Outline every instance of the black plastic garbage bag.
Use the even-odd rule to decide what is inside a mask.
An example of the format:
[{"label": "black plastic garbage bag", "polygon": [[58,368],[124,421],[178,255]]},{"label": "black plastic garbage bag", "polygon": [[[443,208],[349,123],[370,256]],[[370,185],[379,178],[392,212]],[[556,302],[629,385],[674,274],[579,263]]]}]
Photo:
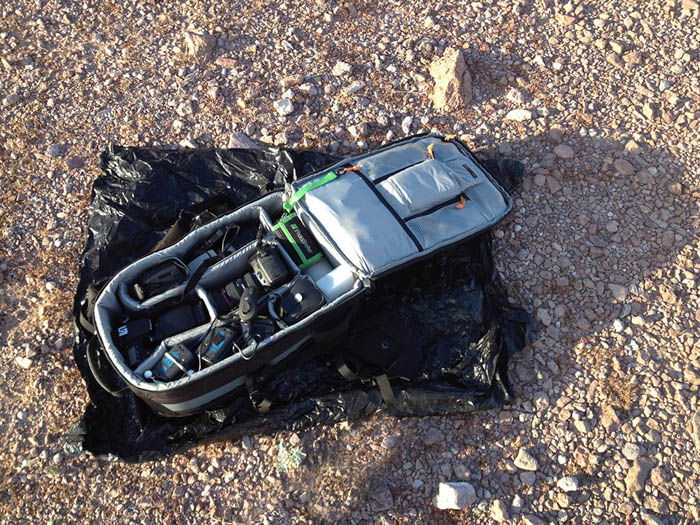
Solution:
[{"label": "black plastic garbage bag", "polygon": [[[284,150],[207,149],[182,151],[112,146],[101,155],[102,176],[94,182],[88,237],[81,261],[80,276],[74,304],[75,332],[74,357],[88,388],[90,402],[82,419],[66,436],[65,447],[69,453],[85,452],[126,461],[144,461],[172,454],[201,442],[279,430],[299,430],[310,426],[366,417],[382,411],[400,416],[442,415],[500,406],[510,397],[506,371],[508,358],[526,344],[531,315],[509,302],[494,265],[489,232],[455,246],[424,262],[401,270],[381,280],[369,301],[363,306],[355,322],[388,333],[412,332],[424,354],[422,369],[416,381],[392,383],[397,402],[387,406],[374,382],[364,380],[348,381],[339,374],[331,358],[338,349],[318,347],[315,358],[284,369],[264,382],[265,397],[273,402],[271,411],[259,415],[246,394],[235,399],[224,409],[183,418],[166,418],[153,413],[145,404],[117,383],[105,385],[104,374],[116,376],[106,363],[94,362],[96,342],[84,313],[91,294],[122,268],[157,247],[165,235],[188,231],[190,221],[204,209],[220,214],[338,160],[322,153]],[[509,191],[518,186],[523,170],[518,161],[481,159],[488,171]],[[92,372],[98,366],[101,386]]]}]

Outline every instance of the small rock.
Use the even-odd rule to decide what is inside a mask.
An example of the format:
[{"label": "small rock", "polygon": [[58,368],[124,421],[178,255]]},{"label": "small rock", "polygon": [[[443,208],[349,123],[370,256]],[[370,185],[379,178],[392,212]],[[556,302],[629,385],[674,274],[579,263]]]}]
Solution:
[{"label": "small rock", "polygon": [[295,75],[290,75],[283,78],[281,82],[282,86],[286,89],[302,84],[304,80],[304,76],[300,74],[293,74]]},{"label": "small rock", "polygon": [[682,188],[681,184],[676,182],[677,183],[672,183],[667,186],[668,191],[673,195],[678,196],[682,195]]},{"label": "small rock", "polygon": [[294,106],[292,102],[289,98],[283,98],[278,100],[273,103],[273,107],[280,116],[287,116],[291,114],[294,110]]},{"label": "small rock", "polygon": [[510,120],[518,122],[522,122],[530,120],[534,117],[532,111],[523,109],[514,109],[507,113],[505,117],[506,120]]},{"label": "small rock", "polygon": [[362,123],[357,125],[352,125],[348,127],[348,132],[355,138],[361,138],[366,137],[369,133],[369,127],[366,123]]},{"label": "small rock", "polygon": [[640,515],[642,522],[646,525],[665,525],[665,521],[661,517],[654,514],[645,509],[640,509]]},{"label": "small rock", "polygon": [[627,443],[623,446],[622,453],[627,460],[633,461],[639,458],[641,454],[641,449],[638,445],[631,443]]},{"label": "small rock", "polygon": [[579,483],[577,478],[571,476],[567,476],[560,479],[557,483],[557,487],[561,489],[562,491],[567,492],[572,492],[577,491],[579,487]]},{"label": "small rock", "polygon": [[63,147],[59,144],[54,144],[50,146],[49,146],[46,151],[46,155],[53,158],[59,157],[63,155]]},{"label": "small rock", "polygon": [[381,446],[384,448],[390,449],[394,447],[398,441],[396,437],[392,435],[389,435],[384,438],[381,443]]},{"label": "small rock", "polygon": [[520,448],[516,457],[514,461],[514,465],[518,468],[522,470],[531,471],[538,471],[538,463],[536,459],[524,448]]},{"label": "small rock", "polygon": [[550,175],[546,179],[546,183],[547,187],[552,194],[559,192],[562,188],[562,185],[557,178]]},{"label": "small rock", "polygon": [[66,159],[65,163],[67,168],[70,169],[78,169],[84,166],[84,160],[80,157],[76,156],[73,156]]},{"label": "small rock", "polygon": [[252,139],[244,133],[240,132],[235,132],[230,134],[229,139],[227,146],[229,148],[258,149],[261,147]]},{"label": "small rock", "polygon": [[574,156],[574,152],[573,148],[569,145],[565,144],[559,144],[554,148],[554,152],[559,158],[564,159],[572,159]]},{"label": "small rock", "polygon": [[590,432],[591,428],[590,423],[586,420],[576,420],[578,421],[574,421],[574,426],[577,431],[583,434],[586,433]]},{"label": "small rock", "polygon": [[625,478],[625,484],[627,492],[630,496],[634,496],[638,499],[638,496],[643,490],[650,471],[655,466],[655,462],[650,458],[639,458],[634,461]]},{"label": "small rock", "polygon": [[435,504],[438,509],[462,509],[473,505],[477,499],[474,487],[469,482],[443,482],[439,484],[438,493],[435,499]]},{"label": "small rock", "polygon": [[616,159],[614,162],[614,167],[618,173],[624,176],[628,176],[633,175],[635,171],[634,168],[630,162],[624,159]]},{"label": "small rock", "polygon": [[424,484],[422,480],[417,479],[412,482],[412,488],[416,489],[421,488]]},{"label": "small rock", "polygon": [[19,357],[19,356],[15,358],[15,360],[20,367],[24,369],[28,369],[32,368],[33,360],[25,357]]},{"label": "small rock", "polygon": [[433,445],[440,442],[444,441],[445,437],[443,432],[436,428],[430,428],[426,434],[423,438],[423,442],[427,445]]},{"label": "small rock", "polygon": [[235,59],[227,57],[220,57],[215,60],[215,64],[226,69],[233,69],[237,66],[237,62]]},{"label": "small rock", "polygon": [[608,288],[615,299],[620,302],[624,302],[627,298],[628,289],[624,286],[612,283],[608,283]]},{"label": "small rock", "polygon": [[643,105],[642,109],[642,113],[646,118],[650,120],[654,119],[654,118],[656,114],[655,108],[648,102]]},{"label": "small rock", "polygon": [[662,234],[661,241],[662,246],[666,247],[670,247],[674,245],[675,241],[675,233],[671,230],[667,230]]},{"label": "small rock", "polygon": [[546,521],[534,515],[524,515],[522,519],[523,519],[523,521],[524,525],[546,525],[547,523]]},{"label": "small rock", "polygon": [[491,506],[490,516],[497,522],[500,523],[506,521],[510,518],[506,503],[501,500],[494,500]]},{"label": "small rock", "polygon": [[413,117],[410,116],[406,116],[402,121],[401,125],[402,131],[403,131],[405,135],[409,135],[413,121]]},{"label": "small rock", "polygon": [[358,92],[365,88],[366,84],[360,81],[356,81],[351,84],[345,89],[346,94],[350,95]]},{"label": "small rock", "polygon": [[391,509],[394,503],[392,495],[387,482],[382,476],[376,476],[370,479],[368,487],[369,501],[371,509],[375,512],[381,512]]},{"label": "small rock", "polygon": [[13,93],[7,96],[2,100],[3,106],[9,106],[13,105],[18,102],[21,98],[20,94],[16,93]]},{"label": "small rock", "polygon": [[338,61],[334,66],[331,71],[332,75],[337,76],[342,76],[348,74],[352,72],[352,65],[348,63],[342,61]]},{"label": "small rock", "polygon": [[211,57],[215,45],[216,39],[210,35],[205,33],[191,32],[185,32],[185,43],[187,47],[187,52],[201,63],[208,61]]},{"label": "small rock", "polygon": [[472,97],[471,76],[461,50],[448,48],[441,57],[434,60],[430,66],[430,74],[434,81],[434,87],[431,99],[435,108],[439,110],[453,111],[471,102]]},{"label": "small rock", "polygon": [[308,95],[315,95],[319,92],[318,91],[315,85],[310,83],[303,83],[305,84],[300,84],[298,87],[299,91],[300,91]]},{"label": "small rock", "polygon": [[545,309],[541,308],[537,310],[537,312],[536,316],[538,320],[542,322],[545,326],[549,326],[550,325],[552,321],[552,317],[549,311]]},{"label": "small rock", "polygon": [[618,222],[613,220],[606,223],[605,227],[608,232],[613,233],[618,232],[619,226]]}]

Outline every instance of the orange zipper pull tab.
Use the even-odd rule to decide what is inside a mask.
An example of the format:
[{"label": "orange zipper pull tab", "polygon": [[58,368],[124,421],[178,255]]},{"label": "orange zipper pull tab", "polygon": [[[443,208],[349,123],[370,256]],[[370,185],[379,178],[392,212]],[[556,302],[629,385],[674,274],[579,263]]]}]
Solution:
[{"label": "orange zipper pull tab", "polygon": [[458,209],[462,209],[465,207],[466,203],[466,199],[464,195],[460,195],[460,203],[456,205],[457,210]]},{"label": "orange zipper pull tab", "polygon": [[435,159],[433,150],[435,145],[436,144],[432,143],[427,146],[427,151],[428,157],[431,159]]}]

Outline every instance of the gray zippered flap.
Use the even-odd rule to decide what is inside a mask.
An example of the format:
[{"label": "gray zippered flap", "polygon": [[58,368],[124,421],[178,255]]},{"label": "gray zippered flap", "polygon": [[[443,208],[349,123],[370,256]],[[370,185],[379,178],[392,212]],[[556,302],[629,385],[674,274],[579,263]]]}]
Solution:
[{"label": "gray zippered flap", "polygon": [[310,210],[314,218],[332,237],[333,242],[351,263],[365,272],[369,273],[392,262],[397,258],[405,258],[419,252],[418,248],[398,220],[357,173],[349,172],[335,180],[306,194],[306,209]]},{"label": "gray zippered flap", "polygon": [[[423,136],[368,154],[348,159],[320,175],[333,171],[339,174],[338,178],[307,192],[297,205],[325,232],[326,236],[349,261],[370,276],[375,277],[393,268],[487,229],[502,219],[512,207],[512,201],[468,151],[454,143],[445,141],[440,136]],[[295,191],[316,178],[310,177],[293,185]],[[341,173],[342,166],[356,166],[359,170]]]}]

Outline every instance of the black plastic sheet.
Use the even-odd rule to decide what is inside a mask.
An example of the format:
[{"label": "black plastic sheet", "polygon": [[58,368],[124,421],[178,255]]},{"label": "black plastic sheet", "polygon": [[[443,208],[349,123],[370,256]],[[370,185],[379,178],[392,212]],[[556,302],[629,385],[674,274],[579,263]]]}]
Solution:
[{"label": "black plastic sheet", "polygon": [[[66,436],[65,447],[69,453],[87,452],[112,459],[142,461],[159,458],[209,440],[238,438],[244,435],[282,430],[298,430],[321,424],[360,419],[383,411],[400,416],[442,415],[498,407],[510,398],[506,370],[508,358],[525,345],[531,320],[529,313],[510,303],[496,271],[488,231],[429,259],[381,279],[367,304],[360,309],[358,322],[391,312],[396,323],[410,327],[417,335],[425,357],[419,377],[411,382],[392,381],[398,404],[387,406],[373,381],[346,381],[327,357],[337,349],[323,348],[317,357],[284,370],[264,385],[266,396],[274,402],[270,413],[258,414],[245,394],[233,400],[228,408],[184,418],[166,418],[155,414],[129,391],[115,398],[98,385],[85,358],[89,346],[98,343],[80,323],[90,289],[97,289],[120,269],[149,252],[182,215],[182,210],[216,201],[235,207],[338,160],[322,153],[281,150],[212,149],[179,151],[112,146],[103,153],[100,161],[105,175],[95,180],[88,237],[82,257],[73,313],[76,321],[75,360],[87,385],[90,400],[83,418]],[[482,159],[484,165],[508,192],[515,188],[522,177],[522,164],[508,160]]]}]

